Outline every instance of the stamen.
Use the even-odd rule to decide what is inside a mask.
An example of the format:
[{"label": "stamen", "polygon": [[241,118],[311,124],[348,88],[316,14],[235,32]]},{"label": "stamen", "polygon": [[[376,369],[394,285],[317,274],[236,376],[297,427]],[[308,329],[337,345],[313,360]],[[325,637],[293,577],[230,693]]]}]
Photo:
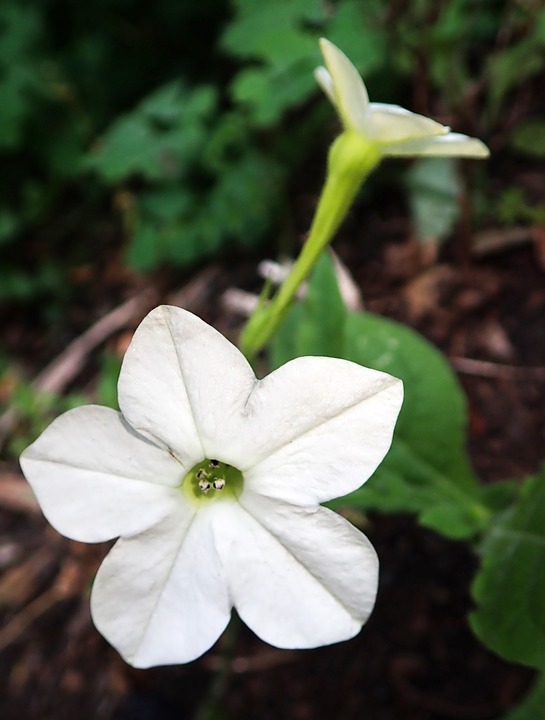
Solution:
[{"label": "stamen", "polygon": [[221,499],[238,498],[242,491],[243,483],[243,476],[237,468],[214,458],[205,458],[191,469],[187,474],[181,484],[191,500],[207,502],[214,501],[215,496],[219,501],[221,494]]},{"label": "stamen", "polygon": [[207,480],[203,478],[202,477],[199,481],[198,485],[202,492],[206,494],[210,490],[211,486],[210,482]]}]

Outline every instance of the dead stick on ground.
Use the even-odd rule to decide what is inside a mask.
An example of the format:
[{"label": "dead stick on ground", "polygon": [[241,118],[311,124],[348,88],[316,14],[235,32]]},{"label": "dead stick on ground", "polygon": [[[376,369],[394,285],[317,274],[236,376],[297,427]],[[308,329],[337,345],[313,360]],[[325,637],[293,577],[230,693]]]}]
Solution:
[{"label": "dead stick on ground", "polygon": [[[149,306],[153,304],[154,292],[149,288],[119,306],[99,320],[86,331],[67,346],[65,350],[38,375],[32,384],[35,389],[46,392],[60,392],[76,377],[83,367],[90,352],[94,350],[116,332],[122,329],[134,318],[138,318],[145,310]],[[17,413],[14,408],[10,408],[0,416],[0,447],[3,445],[17,419]]]},{"label": "dead stick on ground", "polygon": [[4,626],[0,632],[0,653],[15,642],[21,637],[29,626],[58,602],[64,598],[55,585],[46,591],[35,599],[18,613]]},{"label": "dead stick on ground", "polygon": [[148,289],[142,293],[132,298],[103,317],[67,346],[65,350],[39,374],[33,384],[40,390],[57,393],[63,390],[80,372],[90,352],[107,340],[114,333],[122,329],[134,318],[141,314],[144,307],[152,304],[152,291]]},{"label": "dead stick on ground", "polygon": [[545,367],[527,367],[507,365],[492,362],[469,358],[459,357],[451,357],[450,360],[454,368],[459,372],[465,374],[489,378],[498,378],[524,380],[535,381],[545,380]]}]

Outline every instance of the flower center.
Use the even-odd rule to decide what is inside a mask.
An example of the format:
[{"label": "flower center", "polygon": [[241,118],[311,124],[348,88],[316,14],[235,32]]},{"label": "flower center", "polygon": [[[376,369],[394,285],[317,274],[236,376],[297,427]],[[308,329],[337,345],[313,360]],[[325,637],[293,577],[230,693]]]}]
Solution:
[{"label": "flower center", "polygon": [[193,467],[182,481],[181,488],[193,502],[207,501],[222,498],[237,499],[242,490],[243,482],[242,473],[236,468],[216,459],[206,459]]}]

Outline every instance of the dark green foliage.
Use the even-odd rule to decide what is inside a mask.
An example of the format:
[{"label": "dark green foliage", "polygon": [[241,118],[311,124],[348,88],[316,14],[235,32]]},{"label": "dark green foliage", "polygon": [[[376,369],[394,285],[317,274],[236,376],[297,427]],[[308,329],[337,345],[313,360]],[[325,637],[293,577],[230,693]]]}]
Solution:
[{"label": "dark green foliage", "polygon": [[[98,0],[92,4],[71,2],[67,0],[5,0],[0,6],[0,250],[5,256],[0,261],[1,296],[16,299],[41,294],[45,286],[42,271],[30,274],[22,267],[17,267],[17,252],[12,249],[26,230],[64,215],[66,187],[78,185],[78,200],[83,206],[96,203],[100,197],[89,183],[84,159],[90,149],[100,142],[100,133],[111,124],[117,125],[122,114],[170,80],[183,77],[191,84],[206,79],[219,86],[225,79],[224,63],[213,49],[219,31],[229,12],[227,0],[173,2],[168,0],[149,3],[138,0]],[[145,137],[140,158],[148,153]],[[67,280],[61,274],[57,281],[59,287]],[[108,189],[105,183],[99,189],[102,193]],[[20,254],[20,264],[27,260]]]},{"label": "dark green foliage", "polygon": [[[53,292],[51,271],[29,272],[21,266],[27,258],[15,248],[29,229],[57,223],[67,212],[66,194],[77,188],[76,199],[87,217],[121,191],[127,262],[143,270],[167,263],[187,265],[230,247],[252,247],[284,223],[278,212],[285,204],[285,184],[292,170],[320,139],[312,113],[300,114],[293,130],[287,119],[318,93],[311,71],[321,61],[316,40],[324,34],[344,49],[364,75],[375,100],[406,103],[417,111],[435,114],[446,109],[458,114],[464,130],[480,134],[469,89],[479,77],[489,126],[502,122],[502,104],[517,96],[519,82],[531,80],[545,65],[545,10],[537,4],[522,4],[507,0],[449,0],[402,3],[392,7],[378,0],[338,0],[328,5],[316,0],[283,0],[257,3],[250,0],[158,0],[98,0],[91,4],[57,0],[4,0],[0,7],[0,250],[5,256],[0,267],[1,295],[15,300]],[[407,95],[408,80],[417,76],[434,106],[415,107]],[[529,143],[533,125],[513,134],[515,147],[540,154],[542,145]],[[62,271],[57,271],[59,287],[66,281]]]},{"label": "dark green foliage", "polygon": [[250,143],[251,131],[243,117],[234,113],[220,113],[217,93],[212,86],[202,85],[190,90],[173,82],[155,92],[133,111],[119,118],[103,137],[100,146],[84,159],[85,167],[95,172],[103,182],[113,185],[139,179],[146,184],[134,196],[134,211],[127,219],[127,230],[132,238],[127,258],[133,266],[146,270],[162,262],[186,264],[211,256],[230,242],[242,247],[250,246],[262,237],[270,226],[278,203],[281,173],[278,163]]},{"label": "dark green foliage", "polygon": [[504,516],[502,520],[493,525],[484,540],[482,550],[482,568],[474,583],[473,594],[479,608],[471,615],[471,624],[475,632],[484,643],[507,659],[545,670],[545,470],[538,475],[525,481],[521,488],[517,502]]}]

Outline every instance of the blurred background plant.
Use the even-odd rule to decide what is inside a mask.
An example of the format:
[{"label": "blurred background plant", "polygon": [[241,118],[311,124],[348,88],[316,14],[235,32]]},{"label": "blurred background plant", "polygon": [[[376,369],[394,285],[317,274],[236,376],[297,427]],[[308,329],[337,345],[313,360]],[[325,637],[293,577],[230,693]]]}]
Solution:
[{"label": "blurred background plant", "polygon": [[[545,122],[529,113],[529,86],[545,65],[545,11],[539,2],[452,0],[384,3],[380,0],[341,0],[327,4],[317,0],[279,0],[273,3],[227,0],[143,3],[136,0],[100,0],[91,7],[65,0],[4,0],[0,8],[0,240],[2,251],[1,300],[23,302],[46,296],[65,299],[69,265],[97,256],[82,218],[100,218],[112,207],[123,227],[125,262],[144,273],[164,264],[188,266],[231,247],[255,249],[262,240],[276,236],[284,221],[291,177],[304,159],[321,150],[332,117],[328,106],[320,101],[311,70],[320,62],[316,39],[324,34],[341,47],[363,73],[375,101],[394,101],[453,124],[458,130],[489,139],[497,149],[511,143],[513,150],[539,159],[545,152]],[[419,182],[409,194],[435,193],[460,194],[454,173],[442,164],[426,168],[427,190]],[[455,220],[451,220],[436,232],[448,235]],[[417,224],[425,222],[417,209]]]}]

